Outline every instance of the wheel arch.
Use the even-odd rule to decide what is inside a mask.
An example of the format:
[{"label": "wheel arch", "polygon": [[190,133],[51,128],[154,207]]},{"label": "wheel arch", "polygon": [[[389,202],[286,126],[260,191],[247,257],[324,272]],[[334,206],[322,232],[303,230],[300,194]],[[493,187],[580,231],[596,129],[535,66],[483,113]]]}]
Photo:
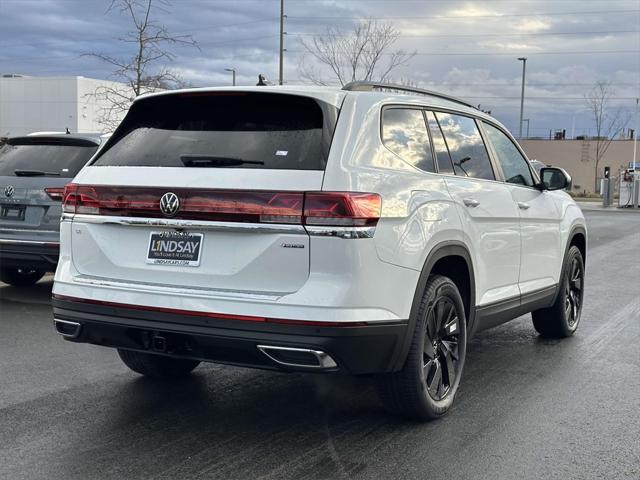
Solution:
[{"label": "wheel arch", "polygon": [[414,293],[408,324],[403,342],[394,363],[394,370],[401,369],[406,359],[418,318],[419,307],[429,276],[433,274],[440,274],[450,277],[456,284],[463,298],[468,333],[472,332],[475,320],[475,279],[472,259],[469,250],[464,243],[457,241],[445,241],[436,245],[430,252],[426,259],[417,283]]},{"label": "wheel arch", "polygon": [[566,265],[566,259],[569,251],[572,246],[576,246],[580,251],[582,255],[584,264],[586,269],[587,245],[587,234],[585,226],[581,224],[578,224],[571,227],[566,244],[563,257],[562,258],[562,265],[555,295],[554,294],[552,305],[556,300],[562,288],[562,279],[564,278]]},{"label": "wheel arch", "polygon": [[581,225],[575,225],[570,232],[568,243],[565,249],[565,256],[571,246],[577,246],[581,252],[583,259],[584,264],[586,265],[587,253],[587,241],[586,228]]}]

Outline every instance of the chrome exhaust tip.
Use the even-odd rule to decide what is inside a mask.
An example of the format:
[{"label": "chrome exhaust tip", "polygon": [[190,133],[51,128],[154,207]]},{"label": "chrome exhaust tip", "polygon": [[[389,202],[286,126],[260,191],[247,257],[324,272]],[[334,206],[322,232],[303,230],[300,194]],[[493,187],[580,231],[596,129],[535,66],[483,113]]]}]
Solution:
[{"label": "chrome exhaust tip", "polygon": [[289,367],[316,369],[332,369],[337,367],[337,364],[331,356],[323,351],[304,348],[299,348],[263,345],[257,345],[258,349],[271,360],[277,364]]},{"label": "chrome exhaust tip", "polygon": [[54,318],[54,326],[57,332],[64,337],[69,338],[76,338],[79,336],[81,328],[81,324],[77,322],[68,321]]}]

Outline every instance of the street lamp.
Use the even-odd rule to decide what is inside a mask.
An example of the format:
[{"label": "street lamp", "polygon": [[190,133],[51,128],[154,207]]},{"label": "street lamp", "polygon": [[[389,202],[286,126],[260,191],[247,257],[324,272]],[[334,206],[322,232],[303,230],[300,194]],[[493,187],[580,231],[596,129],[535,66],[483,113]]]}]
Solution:
[{"label": "street lamp", "polygon": [[225,68],[225,71],[230,72],[232,72],[232,85],[235,86],[236,86],[236,69],[234,68]]},{"label": "street lamp", "polygon": [[520,108],[519,136],[519,138],[522,138],[523,116],[524,97],[525,87],[525,79],[526,65],[527,57],[521,57],[517,59],[523,62],[522,75],[521,101]]}]

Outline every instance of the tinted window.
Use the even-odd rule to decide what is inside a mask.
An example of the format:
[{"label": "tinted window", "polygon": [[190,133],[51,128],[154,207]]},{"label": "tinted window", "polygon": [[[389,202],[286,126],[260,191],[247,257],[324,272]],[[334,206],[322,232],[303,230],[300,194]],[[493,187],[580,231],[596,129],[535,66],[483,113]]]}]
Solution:
[{"label": "tinted window", "polygon": [[11,139],[5,144],[0,147],[0,176],[14,176],[16,170],[31,171],[40,171],[49,174],[69,178],[73,178],[88,161],[98,148],[90,143],[79,145],[69,145],[51,140],[35,139],[31,137],[26,137],[22,139]]},{"label": "tinted window", "polygon": [[113,141],[93,165],[153,166],[164,167],[221,167],[311,170],[324,170],[337,115],[336,108],[310,98],[291,95],[236,92],[198,92],[154,97],[137,102],[115,133]]},{"label": "tinted window", "polygon": [[384,110],[382,123],[383,141],[386,147],[412,165],[424,171],[433,172],[434,166],[428,134],[422,111],[417,109],[390,108]]},{"label": "tinted window", "polygon": [[487,123],[483,123],[488,138],[496,153],[498,162],[504,175],[506,182],[530,186],[534,184],[532,176],[526,160],[508,136],[495,127]]},{"label": "tinted window", "polygon": [[445,113],[437,112],[436,115],[448,146],[456,175],[493,180],[495,178],[486,149],[479,131],[474,119],[467,117]]},{"label": "tinted window", "polygon": [[447,147],[439,125],[433,113],[431,112],[426,112],[429,127],[438,165],[439,172],[453,174],[454,172],[453,168]]}]

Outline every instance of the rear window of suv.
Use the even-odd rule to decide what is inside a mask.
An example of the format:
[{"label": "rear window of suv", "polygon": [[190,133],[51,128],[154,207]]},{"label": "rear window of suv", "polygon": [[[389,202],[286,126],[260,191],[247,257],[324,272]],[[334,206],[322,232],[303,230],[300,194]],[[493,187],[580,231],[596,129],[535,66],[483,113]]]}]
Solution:
[{"label": "rear window of suv", "polygon": [[324,170],[338,113],[337,108],[324,102],[307,97],[285,94],[241,92],[187,92],[142,99],[135,104],[102,153],[93,164],[97,166],[214,167],[310,170]]},{"label": "rear window of suv", "polygon": [[4,145],[0,146],[0,176],[13,176],[19,174],[42,174],[48,176],[58,176],[68,178],[74,177],[89,160],[98,148],[96,144],[87,140],[31,137],[20,137],[18,138],[10,138]]}]

